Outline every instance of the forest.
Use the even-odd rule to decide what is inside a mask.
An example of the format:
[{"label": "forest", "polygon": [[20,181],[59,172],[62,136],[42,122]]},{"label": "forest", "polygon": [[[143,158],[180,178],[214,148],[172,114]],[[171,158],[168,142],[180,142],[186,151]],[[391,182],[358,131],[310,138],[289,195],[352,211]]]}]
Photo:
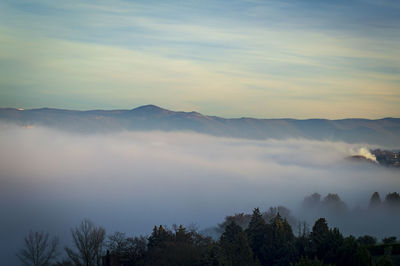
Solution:
[{"label": "forest", "polygon": [[[58,237],[52,237],[46,232],[31,232],[24,238],[24,246],[17,255],[23,265],[83,265],[90,266],[94,265],[115,266],[146,265],[308,265],[318,266],[323,265],[400,265],[400,243],[395,236],[385,237],[378,241],[376,237],[369,235],[357,236],[349,235],[345,236],[338,228],[329,227],[328,222],[325,218],[318,218],[311,227],[305,222],[296,221],[285,207],[270,208],[267,212],[262,212],[256,207],[251,215],[242,213],[226,217],[224,222],[217,226],[218,236],[212,237],[205,232],[200,232],[193,226],[187,228],[181,225],[174,225],[170,228],[162,225],[154,226],[153,230],[149,236],[128,236],[124,233],[118,232],[108,235],[103,227],[98,226],[89,220],[84,220],[76,227],[71,230],[73,242],[71,247],[64,247],[64,254],[60,253],[59,241]],[[388,208],[392,211],[397,212],[400,206],[400,196],[397,192],[389,193],[381,203],[379,193],[375,192],[371,197],[368,209],[372,211],[378,208]],[[315,193],[304,198],[304,204],[314,205],[320,202],[319,194]],[[328,201],[333,202],[342,208],[344,204],[336,194],[329,194],[322,202]]]}]

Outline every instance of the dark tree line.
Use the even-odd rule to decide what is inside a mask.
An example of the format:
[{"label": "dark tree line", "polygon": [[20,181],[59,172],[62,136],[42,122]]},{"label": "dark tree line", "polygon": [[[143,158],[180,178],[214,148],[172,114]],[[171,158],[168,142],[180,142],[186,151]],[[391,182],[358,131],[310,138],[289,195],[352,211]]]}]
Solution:
[{"label": "dark tree line", "polygon": [[[89,220],[85,220],[79,225],[71,230],[73,246],[64,248],[64,255],[60,252],[58,239],[50,237],[46,232],[30,232],[25,239],[24,246],[17,255],[23,265],[45,266],[49,265],[68,266],[93,266],[174,265],[298,265],[400,265],[400,244],[395,236],[383,238],[379,244],[375,237],[367,235],[356,238],[352,236],[345,236],[336,228],[330,228],[324,218],[317,219],[311,229],[305,222],[301,223],[296,220],[285,207],[274,207],[263,213],[257,207],[251,215],[242,213],[226,217],[224,222],[217,227],[218,237],[213,238],[200,233],[194,229],[188,229],[182,226],[174,226],[170,229],[164,226],[154,226],[152,233],[148,236],[128,237],[124,233],[118,232],[107,236],[104,228],[97,226]],[[316,193],[306,198],[304,203],[310,206],[328,206],[340,212],[348,209],[337,194],[328,194],[322,201],[320,195]],[[382,202],[379,195],[376,191],[370,199],[369,209],[385,207],[398,209],[400,202],[400,197],[398,193],[389,193]],[[296,228],[296,235],[292,229]]]},{"label": "dark tree line", "polygon": [[[347,211],[348,209],[346,203],[342,201],[338,194],[330,193],[322,199],[320,194],[314,193],[309,196],[305,197],[303,205],[308,208],[316,208],[320,207],[324,208],[329,209],[338,213]],[[396,192],[388,193],[382,201],[379,192],[374,192],[370,199],[369,205],[369,209],[377,209],[381,208],[390,211],[400,208],[400,194]]]},{"label": "dark tree line", "polygon": [[320,218],[315,222],[310,232],[304,228],[296,237],[287,220],[278,213],[267,223],[257,207],[250,216],[250,222],[245,230],[232,220],[227,224],[219,239],[215,240],[199,233],[195,230],[189,230],[181,225],[168,229],[161,225],[155,226],[150,236],[146,237],[128,237],[123,233],[115,233],[106,238],[105,230],[86,220],[77,227],[71,230],[74,244],[73,248],[65,247],[67,258],[56,262],[58,242],[56,238],[50,239],[48,234],[40,233],[30,233],[25,240],[25,248],[20,251],[18,255],[24,265],[82,265],[86,266],[103,265],[115,266],[146,265],[271,265],[395,265],[392,259],[400,257],[400,244],[394,236],[383,239],[383,243],[378,244],[376,238],[368,235],[356,238],[350,235],[346,237],[336,228],[329,228],[325,218]]},{"label": "dark tree line", "polygon": [[400,194],[396,192],[388,193],[385,197],[384,201],[382,201],[378,192],[374,192],[370,200],[369,208],[373,209],[374,208],[380,208],[384,207],[389,208],[400,208]]}]

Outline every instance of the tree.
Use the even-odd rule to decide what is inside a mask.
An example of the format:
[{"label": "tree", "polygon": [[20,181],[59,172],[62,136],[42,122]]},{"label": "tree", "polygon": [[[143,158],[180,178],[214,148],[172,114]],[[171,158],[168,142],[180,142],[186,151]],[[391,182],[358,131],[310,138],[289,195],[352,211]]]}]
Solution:
[{"label": "tree", "polygon": [[226,265],[225,259],[222,253],[222,250],[220,246],[216,243],[210,243],[207,247],[207,249],[204,255],[201,259],[199,263],[199,265],[210,266],[215,266]]},{"label": "tree", "polygon": [[382,242],[385,244],[392,244],[396,243],[397,238],[396,236],[392,236],[390,237],[386,237],[382,239]]},{"label": "tree", "polygon": [[329,228],[325,219],[323,218],[319,218],[315,223],[312,229],[310,236],[313,252],[319,259],[323,259],[327,250],[327,241],[329,234]]},{"label": "tree", "polygon": [[247,236],[249,244],[256,258],[262,263],[264,262],[263,253],[266,235],[266,224],[258,208],[255,208],[253,211],[250,222],[246,231]]},{"label": "tree", "polygon": [[298,221],[296,225],[297,233],[297,237],[304,237],[308,236],[310,232],[309,231],[309,226],[307,222],[305,221]]},{"label": "tree", "polygon": [[310,208],[312,208],[319,207],[321,202],[321,195],[317,193],[313,193],[312,195],[305,197],[303,202],[303,206]]},{"label": "tree", "polygon": [[324,266],[325,264],[321,261],[316,258],[313,260],[311,260],[307,258],[301,258],[300,261],[293,265],[296,266]]},{"label": "tree", "polygon": [[49,233],[39,232],[34,232],[30,231],[27,237],[24,238],[24,243],[25,247],[18,252],[17,256],[24,266],[25,265],[44,266],[51,265],[52,261],[57,257],[57,250],[59,241],[57,237],[49,238]]},{"label": "tree", "polygon": [[347,208],[345,203],[342,201],[338,195],[338,194],[329,193],[323,200],[322,203],[323,207],[327,208],[329,210],[336,212],[342,212],[346,211]]},{"label": "tree", "polygon": [[155,226],[152,233],[148,238],[148,249],[146,253],[144,264],[147,265],[198,265],[203,259],[212,261],[212,258],[206,258],[208,250],[208,248],[212,242],[211,238],[204,237],[194,230],[188,230],[180,224],[180,226],[174,225],[172,231],[160,225],[159,227]]},{"label": "tree", "polygon": [[391,207],[399,207],[400,205],[400,194],[396,192],[392,192],[394,193],[388,193],[385,198],[385,204]]},{"label": "tree", "polygon": [[363,235],[365,236],[361,236],[357,238],[357,242],[361,245],[368,246],[372,246],[376,244],[377,243],[377,239],[375,237],[368,235]]},{"label": "tree", "polygon": [[103,245],[105,238],[106,233],[104,228],[95,226],[95,224],[88,220],[83,220],[80,225],[75,228],[71,230],[72,235],[74,244],[76,249],[75,251],[67,247],[65,249],[69,258],[73,261],[75,265],[95,266],[95,265],[99,266],[101,263],[103,252]]},{"label": "tree", "polygon": [[269,222],[276,217],[278,213],[281,217],[286,219],[289,223],[291,226],[295,226],[297,224],[297,220],[293,215],[292,217],[291,211],[287,208],[283,206],[279,206],[275,207],[270,207],[268,211],[263,214],[263,216],[264,220],[268,223]]},{"label": "tree", "polygon": [[162,247],[165,246],[165,243],[172,240],[173,236],[172,232],[171,231],[166,229],[161,225],[159,227],[155,226],[154,226],[152,234],[149,236],[148,241],[148,245],[149,249]]},{"label": "tree", "polygon": [[335,263],[337,259],[337,255],[339,250],[343,244],[344,240],[343,236],[340,232],[338,228],[334,228],[329,230],[328,236],[324,244],[325,247],[327,251],[324,255],[324,258],[323,258],[326,263]]},{"label": "tree", "polygon": [[246,234],[243,232],[242,228],[233,222],[226,226],[225,232],[221,236],[220,241],[220,245],[223,256],[227,265],[244,265],[242,266],[251,265],[255,265],[253,257],[252,251],[247,240]]},{"label": "tree", "polygon": [[135,266],[137,262],[144,258],[145,254],[147,251],[147,240],[144,236],[141,236],[137,237],[128,237],[126,241],[127,241],[126,254],[129,259]]},{"label": "tree", "polygon": [[272,239],[269,243],[267,250],[268,255],[269,259],[269,264],[276,265],[289,265],[290,263],[295,261],[296,253],[295,245],[294,240],[294,235],[290,226],[286,219],[282,219],[279,213],[271,220]]},{"label": "tree", "polygon": [[242,227],[242,229],[246,229],[251,219],[251,214],[239,213],[232,216],[226,216],[224,222],[218,225],[217,229],[218,233],[222,234],[225,230],[226,226],[232,222],[232,221],[236,223],[238,225]]},{"label": "tree", "polygon": [[[347,265],[351,266],[356,265],[361,265],[357,263],[361,261],[363,261],[356,257],[361,254],[362,256],[363,252],[357,252],[358,246],[357,242],[354,236],[350,235],[344,239],[342,246],[340,248],[337,253],[337,263],[335,264],[342,265]],[[367,266],[368,264],[369,263],[365,264]]]},{"label": "tree", "polygon": [[123,265],[127,264],[132,265],[137,265],[140,261],[144,259],[145,254],[147,250],[147,240],[143,236],[137,237],[126,237],[124,233],[117,232],[112,235],[108,236],[108,239],[106,243],[107,250],[107,254],[105,257],[106,263],[113,265],[113,263],[117,263]]},{"label": "tree", "polygon": [[390,257],[387,255],[385,255],[381,257],[378,261],[376,265],[379,266],[393,266],[394,264]]},{"label": "tree", "polygon": [[126,233],[116,232],[112,235],[108,236],[108,239],[106,243],[107,251],[108,251],[113,255],[119,257],[124,255],[127,249],[128,244],[127,239],[125,236],[125,234]]},{"label": "tree", "polygon": [[74,266],[74,265],[71,260],[65,259],[63,259],[63,260],[55,262],[55,263],[51,265],[53,266]]},{"label": "tree", "polygon": [[381,205],[381,201],[380,196],[378,192],[374,192],[372,196],[371,197],[369,205],[369,208],[375,208],[380,206]]},{"label": "tree", "polygon": [[358,247],[355,256],[355,264],[353,265],[365,266],[369,266],[373,265],[372,261],[372,257],[370,253],[366,247],[362,245]]}]

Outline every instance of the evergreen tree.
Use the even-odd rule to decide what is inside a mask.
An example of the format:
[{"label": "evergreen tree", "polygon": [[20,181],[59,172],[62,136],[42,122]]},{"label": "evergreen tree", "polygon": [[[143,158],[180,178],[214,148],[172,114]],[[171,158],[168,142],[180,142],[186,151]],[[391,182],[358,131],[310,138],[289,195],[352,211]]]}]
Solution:
[{"label": "evergreen tree", "polygon": [[375,208],[380,206],[381,205],[381,201],[380,196],[378,192],[374,192],[372,196],[371,197],[369,205],[369,208]]},{"label": "evergreen tree", "polygon": [[172,239],[172,234],[170,231],[165,229],[162,225],[158,226],[160,227],[154,226],[152,234],[149,236],[148,241],[148,246],[150,249],[153,248],[160,247],[164,246],[166,242]]},{"label": "evergreen tree", "polygon": [[244,265],[242,266],[251,265],[255,265],[255,262],[253,258],[253,254],[249,244],[247,240],[246,234],[243,232],[242,228],[233,222],[226,226],[225,232],[221,235],[220,242],[221,251],[225,261],[226,265]]},{"label": "evergreen tree", "polygon": [[328,237],[329,233],[329,229],[326,220],[323,218],[319,218],[315,223],[312,229],[310,236],[312,248],[312,252],[317,258],[322,259],[324,258],[327,251],[328,251],[327,242]]},{"label": "evergreen tree", "polygon": [[324,245],[326,248],[326,252],[323,258],[320,259],[323,259],[325,263],[334,263],[337,261],[337,257],[338,251],[343,244],[344,239],[343,236],[337,228],[334,228],[329,230],[328,236]]},{"label": "evergreen tree", "polygon": [[273,239],[272,240],[272,246],[269,247],[269,253],[270,263],[274,265],[289,265],[290,263],[295,261],[296,255],[296,250],[294,244],[294,235],[291,227],[288,223],[286,219],[282,219],[279,213],[271,220],[272,235]]},{"label": "evergreen tree", "polygon": [[252,216],[247,229],[246,228],[246,232],[249,244],[254,254],[255,258],[263,264],[265,260],[264,255],[264,247],[266,239],[267,228],[265,221],[262,216],[258,208],[254,208]]},{"label": "evergreen tree", "polygon": [[201,259],[199,264],[203,266],[212,266],[227,265],[228,263],[226,262],[224,257],[222,253],[222,248],[217,244],[213,243],[213,244],[208,245],[207,250],[204,255]]}]

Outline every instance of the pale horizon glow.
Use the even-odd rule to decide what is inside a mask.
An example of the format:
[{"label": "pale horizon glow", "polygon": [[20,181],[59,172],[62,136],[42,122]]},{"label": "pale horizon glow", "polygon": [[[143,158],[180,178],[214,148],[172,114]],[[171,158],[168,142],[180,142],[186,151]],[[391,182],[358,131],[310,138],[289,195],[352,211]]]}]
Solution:
[{"label": "pale horizon glow", "polygon": [[0,107],[9,107],[30,109],[43,107],[81,110],[98,109],[128,109],[147,104],[154,104],[170,110],[197,111],[203,114],[226,117],[287,118],[326,118],[331,119],[400,117],[400,3],[388,0],[382,1],[361,0],[357,1],[249,1],[171,1],[167,3],[154,1],[69,1],[65,2],[44,0],[32,2],[23,0],[13,1],[0,1]]}]

